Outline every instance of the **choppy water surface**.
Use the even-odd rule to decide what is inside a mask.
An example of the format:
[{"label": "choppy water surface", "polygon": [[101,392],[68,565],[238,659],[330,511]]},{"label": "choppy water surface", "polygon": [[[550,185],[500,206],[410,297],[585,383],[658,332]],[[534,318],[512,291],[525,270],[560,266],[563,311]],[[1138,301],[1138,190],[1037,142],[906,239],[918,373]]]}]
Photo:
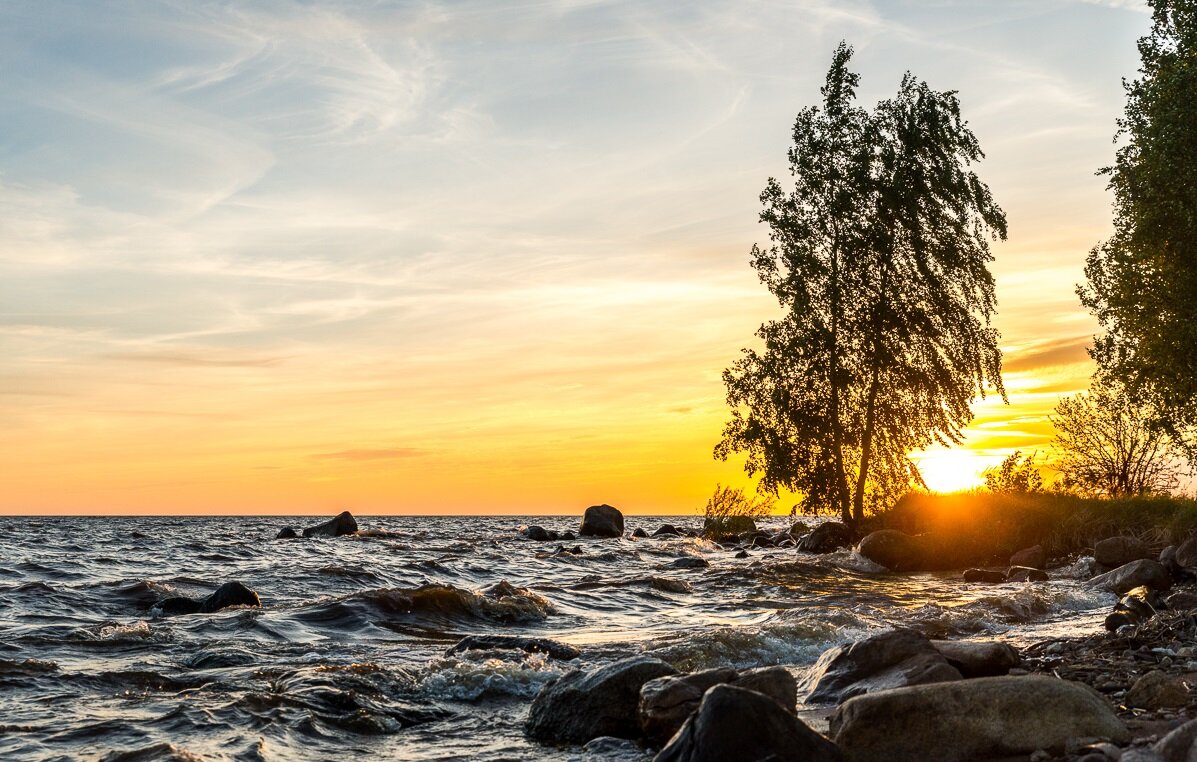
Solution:
[{"label": "choppy water surface", "polygon": [[[560,760],[580,758],[580,749],[540,747],[525,740],[520,729],[530,701],[544,683],[571,667],[590,667],[635,654],[649,652],[683,669],[784,664],[799,674],[829,646],[897,625],[915,626],[933,637],[997,637],[1017,643],[1095,630],[1113,597],[1083,590],[1063,571],[1044,584],[968,586],[949,575],[889,575],[848,551],[818,557],[789,549],[755,549],[747,560],[695,538],[580,540],[582,555],[551,555],[558,544],[526,541],[517,530],[530,521],[556,530],[577,529],[578,517],[357,517],[372,536],[274,541],[281,526],[308,526],[323,519],[266,517],[88,518],[0,518],[0,759],[186,760],[399,759]],[[584,655],[569,663],[516,651],[472,651],[447,658],[446,649],[462,636],[481,632],[549,637],[577,645]],[[258,590],[264,607],[171,617],[156,616],[152,604],[168,595],[203,596],[230,579]],[[680,556],[703,556],[710,568],[667,568]],[[655,529],[663,520],[629,516],[628,528]],[[502,580],[521,590],[487,591]]]}]

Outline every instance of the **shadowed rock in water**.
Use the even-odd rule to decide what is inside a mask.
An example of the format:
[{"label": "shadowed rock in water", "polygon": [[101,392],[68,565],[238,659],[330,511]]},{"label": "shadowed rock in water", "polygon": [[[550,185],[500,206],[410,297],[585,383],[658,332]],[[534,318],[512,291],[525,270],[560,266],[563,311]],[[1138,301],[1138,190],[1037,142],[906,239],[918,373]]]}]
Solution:
[{"label": "shadowed rock in water", "polygon": [[796,683],[793,676],[783,666],[772,666],[740,672],[728,667],[718,668],[683,675],[667,676],[648,681],[640,690],[639,715],[642,729],[649,740],[661,744],[667,742],[698,707],[706,691],[717,684],[732,684],[770,697],[789,713],[795,713]]},{"label": "shadowed rock in water", "polygon": [[862,694],[906,686],[938,682],[961,680],[963,676],[932,644],[926,636],[912,630],[901,629],[882,633],[848,645],[835,647],[825,652],[811,670],[800,689],[805,703],[839,703]]},{"label": "shadowed rock in water", "polygon": [[1040,582],[1047,581],[1049,578],[1046,572],[1040,569],[1028,567],[1021,567],[1015,566],[1008,569],[1005,581],[1012,582]]},{"label": "shadowed rock in water", "polygon": [[1098,541],[1094,548],[1094,558],[1101,565],[1108,568],[1118,567],[1136,560],[1153,558],[1153,554],[1142,541],[1136,538],[1127,536],[1115,536]]},{"label": "shadowed rock in water", "polygon": [[1009,560],[1009,566],[1018,566],[1039,569],[1046,569],[1047,559],[1046,553],[1040,544],[1035,546],[1021,550],[1013,554]]},{"label": "shadowed rock in water", "polygon": [[299,535],[293,527],[285,527],[280,530],[276,536],[276,539],[290,539],[299,537]]},{"label": "shadowed rock in water", "polygon": [[1104,590],[1121,595],[1139,586],[1143,586],[1162,591],[1168,590],[1171,586],[1171,576],[1166,568],[1154,560],[1140,559],[1126,564],[1106,573],[1093,578],[1086,583],[1086,587]]},{"label": "shadowed rock in water", "polygon": [[845,757],[835,745],[811,729],[771,698],[755,691],[722,683],[706,691],[697,710],[655,758],[653,762],[723,762],[733,760],[757,761],[772,760],[803,760],[809,762],[841,762]]},{"label": "shadowed rock in water", "polygon": [[257,593],[239,582],[229,582],[222,585],[205,599],[198,600],[181,596],[166,598],[157,604],[164,614],[168,615],[202,613],[210,613],[232,606],[240,606],[261,607],[261,602]]},{"label": "shadowed rock in water", "polygon": [[853,532],[848,526],[840,522],[829,521],[820,525],[808,534],[799,538],[797,548],[802,551],[819,554],[830,553],[842,547],[846,547],[852,544]]},{"label": "shadowed rock in water", "polygon": [[358,531],[358,526],[356,521],[349,511],[343,511],[335,517],[324,523],[311,527],[305,528],[302,533],[304,537],[334,537],[353,533]]},{"label": "shadowed rock in water", "polygon": [[603,504],[588,507],[584,513],[579,533],[582,536],[607,537],[611,538],[623,536],[624,528],[624,517],[619,510],[609,505]]},{"label": "shadowed rock in water", "polygon": [[922,550],[915,538],[897,530],[884,529],[875,531],[864,537],[859,544],[857,550],[861,555],[878,564],[896,572],[916,570],[925,565]]},{"label": "shadowed rock in water", "polygon": [[963,578],[966,582],[975,583],[988,583],[993,584],[1006,582],[1007,578],[1006,572],[992,569],[974,568],[964,570]]},{"label": "shadowed rock in water", "polygon": [[550,639],[499,635],[471,635],[463,638],[445,652],[448,657],[467,650],[520,650],[532,653],[544,653],[555,659],[570,660],[582,655],[579,650],[571,645]]},{"label": "shadowed rock in water", "polygon": [[533,700],[525,725],[525,733],[534,740],[565,742],[580,744],[601,736],[632,738],[640,736],[640,726],[637,711],[641,687],[649,680],[677,673],[670,665],[654,657],[640,656],[618,661],[593,671],[572,671],[545,686]]}]

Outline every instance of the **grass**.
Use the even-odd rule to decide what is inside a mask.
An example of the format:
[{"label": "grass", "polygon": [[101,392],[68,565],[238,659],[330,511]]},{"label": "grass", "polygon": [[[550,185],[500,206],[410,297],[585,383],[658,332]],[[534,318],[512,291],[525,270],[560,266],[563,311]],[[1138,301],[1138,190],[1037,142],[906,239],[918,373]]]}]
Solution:
[{"label": "grass", "polygon": [[946,495],[910,493],[887,512],[870,518],[864,531],[889,527],[911,534],[925,534],[945,563],[956,566],[1004,563],[1014,551],[1041,544],[1050,557],[1064,557],[1090,550],[1097,541],[1115,535],[1137,536],[1155,550],[1197,535],[1197,500],[1185,497],[1146,497],[1102,499],[1055,493],[999,494],[978,491]]}]

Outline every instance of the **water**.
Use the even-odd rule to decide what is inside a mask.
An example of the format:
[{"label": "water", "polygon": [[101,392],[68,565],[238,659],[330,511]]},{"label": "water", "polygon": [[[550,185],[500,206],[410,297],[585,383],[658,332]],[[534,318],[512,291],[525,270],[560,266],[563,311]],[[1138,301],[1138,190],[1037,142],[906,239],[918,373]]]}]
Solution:
[{"label": "water", "polygon": [[[0,759],[11,760],[457,760],[562,760],[582,758],[580,749],[542,747],[524,740],[520,729],[530,701],[543,684],[570,667],[591,667],[637,653],[652,653],[683,669],[784,664],[799,676],[827,647],[895,626],[913,626],[934,637],[997,637],[1020,645],[1048,637],[1096,631],[1114,597],[1084,590],[1063,571],[1042,585],[967,586],[952,575],[889,575],[848,550],[820,557],[788,549],[753,550],[747,560],[696,538],[579,540],[583,555],[551,555],[557,543],[534,543],[517,536],[518,527],[531,521],[556,530],[577,529],[578,517],[357,517],[374,536],[305,540],[272,540],[280,527],[312,525],[312,518],[249,517],[51,518],[0,517]],[[472,651],[447,658],[445,650],[462,636],[480,632],[548,637],[576,645],[584,654],[570,663],[515,651]],[[258,590],[264,607],[170,617],[157,616],[152,604],[168,595],[203,596],[230,579]],[[710,568],[675,569],[666,565],[683,555],[703,557]],[[664,520],[629,516],[627,527],[653,529]],[[506,595],[486,590],[502,580],[519,589]]]}]

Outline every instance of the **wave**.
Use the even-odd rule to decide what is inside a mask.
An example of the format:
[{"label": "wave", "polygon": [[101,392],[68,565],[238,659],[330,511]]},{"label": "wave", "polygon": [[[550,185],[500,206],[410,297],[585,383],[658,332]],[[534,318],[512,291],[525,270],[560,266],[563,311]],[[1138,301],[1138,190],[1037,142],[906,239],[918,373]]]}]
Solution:
[{"label": "wave", "polygon": [[464,652],[458,655],[434,660],[419,683],[420,690],[431,698],[441,700],[476,701],[487,699],[511,697],[529,699],[535,696],[543,686],[560,675],[561,671],[546,654],[517,651],[510,652],[510,658],[497,658],[494,651],[487,651],[484,657],[480,652]]}]

